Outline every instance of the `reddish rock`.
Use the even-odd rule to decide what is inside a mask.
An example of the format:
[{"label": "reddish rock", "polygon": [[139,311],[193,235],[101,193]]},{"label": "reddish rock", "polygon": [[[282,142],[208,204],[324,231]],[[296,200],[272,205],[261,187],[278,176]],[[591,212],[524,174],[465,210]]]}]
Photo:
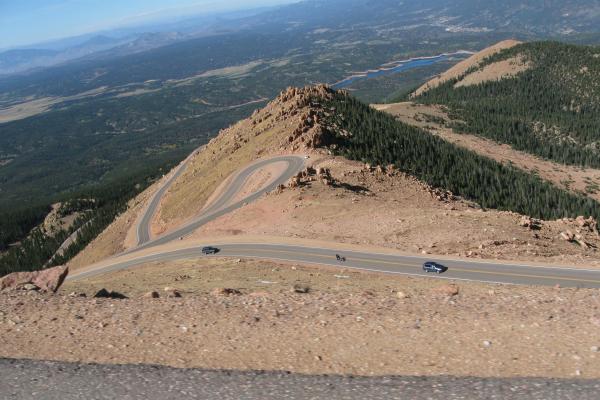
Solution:
[{"label": "reddish rock", "polygon": [[0,279],[0,291],[5,290],[13,290],[21,288],[28,284],[32,284],[38,287],[40,291],[47,292],[56,292],[63,282],[68,274],[68,268],[64,265],[44,270],[31,272],[18,272],[7,275]]}]

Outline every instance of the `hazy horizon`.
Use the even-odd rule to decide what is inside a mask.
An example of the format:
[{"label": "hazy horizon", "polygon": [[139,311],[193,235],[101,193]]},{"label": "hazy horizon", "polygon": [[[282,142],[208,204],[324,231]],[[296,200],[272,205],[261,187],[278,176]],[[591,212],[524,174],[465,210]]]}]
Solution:
[{"label": "hazy horizon", "polygon": [[133,27],[150,23],[158,23],[172,19],[198,16],[205,14],[233,11],[259,7],[293,3],[300,0],[233,0],[226,3],[212,0],[176,0],[166,3],[162,0],[132,0],[125,2],[118,0],[108,0],[101,2],[94,0],[27,0],[20,2],[0,4],[0,51],[46,43],[53,41],[115,29]]}]

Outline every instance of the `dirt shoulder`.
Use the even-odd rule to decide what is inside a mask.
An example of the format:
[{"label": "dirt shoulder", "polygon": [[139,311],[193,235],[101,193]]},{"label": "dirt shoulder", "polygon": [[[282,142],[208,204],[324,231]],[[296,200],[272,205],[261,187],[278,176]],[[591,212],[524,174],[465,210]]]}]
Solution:
[{"label": "dirt shoulder", "polygon": [[[538,288],[460,283],[458,295],[450,296],[441,293],[439,287],[449,288],[439,280],[375,274],[247,260],[204,260],[167,265],[157,264],[66,285],[57,296],[44,297],[35,293],[0,294],[0,357],[30,358],[69,361],[109,363],[146,363],[185,367],[248,370],[284,370],[302,373],[385,375],[532,376],[600,378],[600,353],[596,352],[600,339],[600,292],[592,290]],[[76,291],[91,294],[103,287],[126,294],[131,299],[117,300],[70,297],[65,293]],[[145,291],[156,290],[163,294],[166,286],[180,290],[183,298],[140,299]],[[210,293],[216,288],[238,289],[241,295],[219,296]],[[292,293],[291,287],[297,284],[308,286],[309,293]]]},{"label": "dirt shoulder", "polygon": [[513,149],[511,146],[469,134],[455,132],[446,126],[451,122],[443,107],[417,104],[409,102],[374,106],[376,109],[387,112],[405,123],[425,129],[450,142],[466,148],[491,159],[534,173],[557,186],[576,193],[585,193],[590,197],[600,201],[600,194],[596,189],[590,190],[600,185],[600,170],[565,165],[541,159],[530,154]]}]

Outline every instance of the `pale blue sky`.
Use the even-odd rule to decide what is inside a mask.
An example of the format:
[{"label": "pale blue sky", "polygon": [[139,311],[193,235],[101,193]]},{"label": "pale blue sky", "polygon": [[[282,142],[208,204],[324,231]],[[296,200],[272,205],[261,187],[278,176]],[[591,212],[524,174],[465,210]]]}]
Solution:
[{"label": "pale blue sky", "polygon": [[125,26],[165,17],[190,16],[208,12],[221,11],[295,2],[295,0],[148,0],[0,0],[0,49],[24,45],[87,33],[109,28]]}]

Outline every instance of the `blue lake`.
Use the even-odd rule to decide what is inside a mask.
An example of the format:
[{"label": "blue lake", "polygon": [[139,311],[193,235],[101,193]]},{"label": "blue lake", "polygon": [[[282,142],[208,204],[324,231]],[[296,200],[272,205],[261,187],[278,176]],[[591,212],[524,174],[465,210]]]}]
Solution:
[{"label": "blue lake", "polygon": [[454,53],[442,54],[437,56],[417,58],[389,63],[376,70],[361,72],[348,77],[330,86],[334,89],[342,89],[347,87],[358,81],[394,74],[416,68],[430,65],[455,58],[465,58],[473,54],[465,51],[461,51]]}]

